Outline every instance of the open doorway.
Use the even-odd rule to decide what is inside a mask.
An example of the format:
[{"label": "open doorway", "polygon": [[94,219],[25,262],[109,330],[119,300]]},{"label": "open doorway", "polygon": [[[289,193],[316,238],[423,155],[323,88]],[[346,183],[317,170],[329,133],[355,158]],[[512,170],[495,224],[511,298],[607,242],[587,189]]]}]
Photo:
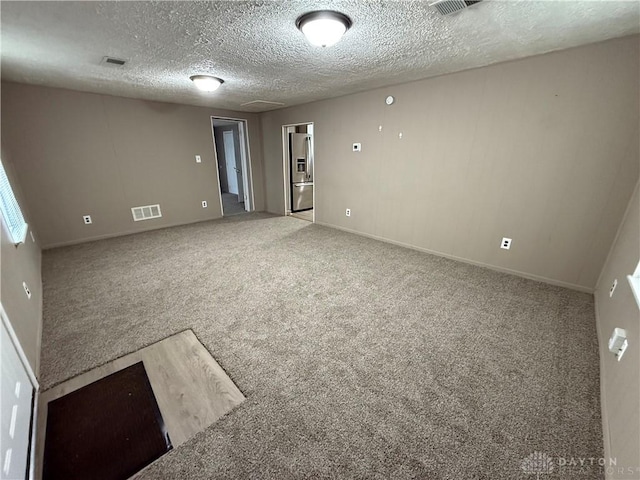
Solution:
[{"label": "open doorway", "polygon": [[284,213],[311,222],[315,222],[315,187],[314,164],[314,137],[313,122],[288,125],[282,126],[283,145],[284,200],[285,198]]},{"label": "open doorway", "polygon": [[242,214],[254,210],[254,201],[247,128],[246,120],[221,117],[212,117],[212,129],[220,192],[220,203],[223,216]]}]

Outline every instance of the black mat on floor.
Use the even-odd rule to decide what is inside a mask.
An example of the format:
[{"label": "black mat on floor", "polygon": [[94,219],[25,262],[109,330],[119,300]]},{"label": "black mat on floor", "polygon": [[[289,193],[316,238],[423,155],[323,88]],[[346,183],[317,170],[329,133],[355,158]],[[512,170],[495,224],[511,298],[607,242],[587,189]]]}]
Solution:
[{"label": "black mat on floor", "polygon": [[118,480],[128,478],[158,458],[172,448],[170,440],[143,364],[140,362],[79,389],[49,403],[48,409],[43,471],[43,479],[83,479]]}]

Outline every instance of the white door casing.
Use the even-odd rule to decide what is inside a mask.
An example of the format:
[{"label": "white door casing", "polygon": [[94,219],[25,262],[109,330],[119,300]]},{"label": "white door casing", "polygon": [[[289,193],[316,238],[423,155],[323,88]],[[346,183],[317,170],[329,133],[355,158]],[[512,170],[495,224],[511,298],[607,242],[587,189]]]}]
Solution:
[{"label": "white door casing", "polygon": [[249,161],[248,148],[247,144],[248,140],[245,130],[245,121],[239,121],[237,125],[238,126],[238,130],[240,153],[240,166],[242,174],[242,180],[241,184],[243,188],[243,198],[245,210],[249,212],[252,208],[249,193],[251,191],[250,178],[251,178]]},{"label": "white door casing", "polygon": [[[240,161],[240,171],[237,179],[242,187],[242,195],[238,197],[239,202],[244,202],[245,211],[250,212],[255,209],[254,198],[254,190],[252,177],[251,154],[251,150],[249,140],[249,129],[246,119],[227,117],[216,117],[212,116],[212,137],[216,159],[216,170],[219,176],[221,175],[217,159],[222,152],[224,145],[217,145],[224,142],[224,135],[221,142],[216,142],[216,128],[234,124],[237,128],[237,137],[236,143],[239,142],[236,146],[236,156]],[[218,189],[221,211],[223,211],[222,192],[221,188]],[[219,181],[218,186],[220,187]]]},{"label": "white door casing", "polygon": [[0,457],[0,476],[1,480],[28,478],[30,430],[32,402],[34,390],[31,380],[4,322],[0,322],[1,364],[1,427],[0,438],[1,442]]},{"label": "white door casing", "polygon": [[283,163],[283,168],[284,206],[283,211],[284,215],[291,215],[291,187],[289,134],[297,131],[296,127],[301,126],[306,126],[307,133],[311,135],[311,145],[313,162],[312,167],[314,187],[313,190],[313,199],[312,222],[316,223],[316,202],[317,182],[315,168],[315,157],[313,156],[314,148],[314,122],[305,122],[303,123],[282,125],[282,141]]}]

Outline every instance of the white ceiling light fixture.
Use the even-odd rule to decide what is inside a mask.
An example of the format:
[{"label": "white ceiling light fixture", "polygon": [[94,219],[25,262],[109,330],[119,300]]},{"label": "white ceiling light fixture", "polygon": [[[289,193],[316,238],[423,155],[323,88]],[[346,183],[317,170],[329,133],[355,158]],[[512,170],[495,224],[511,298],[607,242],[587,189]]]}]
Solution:
[{"label": "white ceiling light fixture", "polygon": [[224,81],[216,77],[211,76],[207,75],[194,75],[190,77],[190,78],[196,86],[199,89],[206,92],[212,92],[218,89]]},{"label": "white ceiling light fixture", "polygon": [[315,46],[328,47],[337,43],[351,26],[352,22],[349,17],[339,12],[333,11],[325,10],[323,11],[316,11],[305,13],[296,20],[296,26],[307,38],[310,43]]}]

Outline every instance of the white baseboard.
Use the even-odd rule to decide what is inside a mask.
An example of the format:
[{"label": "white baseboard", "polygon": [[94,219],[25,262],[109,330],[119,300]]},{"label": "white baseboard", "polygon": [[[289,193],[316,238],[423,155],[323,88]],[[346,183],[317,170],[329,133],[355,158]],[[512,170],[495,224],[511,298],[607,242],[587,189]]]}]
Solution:
[{"label": "white baseboard", "polygon": [[485,268],[503,273],[507,273],[527,279],[591,294],[594,294],[594,289],[587,287],[532,274],[484,263],[461,257],[459,257],[445,253],[420,247],[379,236],[362,232],[322,222],[315,220],[316,224],[328,227],[366,237],[407,248],[465,263]]},{"label": "white baseboard", "polygon": [[168,228],[205,222],[225,218],[221,216],[208,219],[198,220],[186,222],[178,222],[169,224],[165,224],[156,226],[142,230],[133,230],[107,234],[95,236],[74,240],[43,245],[42,249],[45,250],[62,247],[76,245],[100,240],[131,235]]}]

